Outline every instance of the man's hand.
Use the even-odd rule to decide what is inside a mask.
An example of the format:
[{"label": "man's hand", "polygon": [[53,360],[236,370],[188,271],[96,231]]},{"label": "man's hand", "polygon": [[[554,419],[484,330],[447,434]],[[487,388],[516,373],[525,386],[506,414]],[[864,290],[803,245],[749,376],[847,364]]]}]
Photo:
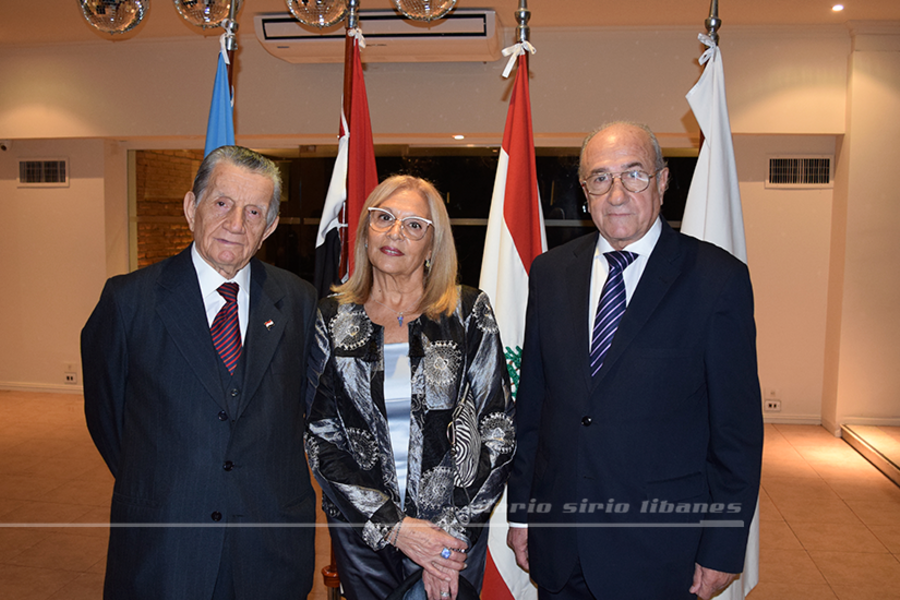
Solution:
[{"label": "man's hand", "polygon": [[708,600],[717,593],[729,585],[737,576],[736,574],[727,573],[707,568],[695,563],[695,571],[693,579],[693,584],[689,591],[694,594],[697,594],[701,600]]},{"label": "man's hand", "polygon": [[507,544],[514,551],[517,563],[525,572],[529,571],[528,547],[527,540],[528,532],[527,527],[513,527],[511,526],[508,531],[507,540]]}]

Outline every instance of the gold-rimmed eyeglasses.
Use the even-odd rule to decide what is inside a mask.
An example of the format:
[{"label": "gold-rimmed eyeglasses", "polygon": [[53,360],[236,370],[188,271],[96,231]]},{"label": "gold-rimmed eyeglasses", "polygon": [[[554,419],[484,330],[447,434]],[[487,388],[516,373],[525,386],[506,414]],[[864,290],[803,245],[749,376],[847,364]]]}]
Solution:
[{"label": "gold-rimmed eyeglasses", "polygon": [[641,170],[636,170],[632,169],[616,173],[610,172],[599,172],[593,173],[586,179],[580,182],[590,195],[604,195],[610,191],[615,179],[620,179],[624,188],[628,191],[634,193],[644,192],[650,186],[650,180],[658,174],[659,170],[651,174]]},{"label": "gold-rimmed eyeglasses", "polygon": [[433,227],[433,222],[426,218],[415,216],[409,216],[399,219],[388,210],[376,207],[368,207],[369,219],[369,225],[371,229],[380,233],[384,233],[392,230],[396,222],[400,222],[400,231],[403,236],[412,241],[418,241],[424,238],[427,232],[429,226]]}]

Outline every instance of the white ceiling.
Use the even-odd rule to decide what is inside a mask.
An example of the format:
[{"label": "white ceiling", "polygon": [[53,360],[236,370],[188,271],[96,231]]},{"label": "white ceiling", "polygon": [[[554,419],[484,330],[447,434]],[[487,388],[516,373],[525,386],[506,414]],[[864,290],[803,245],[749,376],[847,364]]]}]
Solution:
[{"label": "white ceiling", "polygon": [[[141,25],[131,32],[115,37],[101,34],[89,26],[82,16],[78,0],[0,0],[0,45],[41,44],[160,38],[196,35],[219,35],[219,28],[205,32],[188,24],[179,16],[170,0],[151,0],[151,8]],[[530,25],[534,27],[572,27],[693,26],[701,28],[709,11],[709,0],[621,0],[615,3],[598,0],[528,0],[528,6],[532,14]],[[719,0],[719,15],[723,22],[723,38],[730,26],[763,25],[807,25],[840,24],[853,20],[866,21],[880,20],[900,21],[900,3],[896,0],[844,0],[845,10],[839,13],[832,12],[831,5],[838,0]],[[287,12],[285,0],[244,0],[243,10],[238,14],[239,36],[254,37],[252,15],[259,13]],[[494,8],[504,26],[514,27],[518,0],[458,0],[457,7]],[[391,0],[360,0],[361,9],[383,9],[392,7]]]}]

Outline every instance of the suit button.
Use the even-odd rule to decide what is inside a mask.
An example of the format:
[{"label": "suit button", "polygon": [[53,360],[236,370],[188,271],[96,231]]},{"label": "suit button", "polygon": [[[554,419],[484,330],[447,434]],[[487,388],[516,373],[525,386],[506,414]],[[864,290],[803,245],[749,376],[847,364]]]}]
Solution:
[{"label": "suit button", "polygon": [[228,418],[227,413],[223,410],[218,412],[218,419],[221,421],[226,421]]},{"label": "suit button", "polygon": [[583,426],[587,427],[591,425],[592,423],[592,418],[589,416],[584,416],[581,421]]},{"label": "suit button", "polygon": [[226,471],[230,471],[232,470],[234,466],[232,461],[226,461],[223,465],[223,469]]},{"label": "suit button", "polygon": [[233,397],[237,397],[240,393],[239,389],[235,388],[231,390],[231,396]]},{"label": "suit button", "polygon": [[216,522],[220,521],[222,519],[222,515],[220,512],[216,511],[211,514],[211,519]]}]

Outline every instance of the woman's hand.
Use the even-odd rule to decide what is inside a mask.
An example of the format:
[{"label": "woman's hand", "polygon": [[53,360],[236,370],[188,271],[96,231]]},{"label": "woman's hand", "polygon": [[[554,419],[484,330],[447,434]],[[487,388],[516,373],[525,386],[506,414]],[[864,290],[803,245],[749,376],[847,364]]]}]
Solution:
[{"label": "woman's hand", "polygon": [[459,571],[448,571],[451,580],[449,582],[435,577],[428,571],[423,571],[422,578],[428,600],[456,600],[458,591],[458,585]]},{"label": "woman's hand", "polygon": [[451,536],[435,525],[427,521],[409,517],[405,517],[401,523],[395,546],[434,578],[453,585],[452,598],[455,598],[458,580],[458,572],[465,567],[465,557],[466,543]]}]

